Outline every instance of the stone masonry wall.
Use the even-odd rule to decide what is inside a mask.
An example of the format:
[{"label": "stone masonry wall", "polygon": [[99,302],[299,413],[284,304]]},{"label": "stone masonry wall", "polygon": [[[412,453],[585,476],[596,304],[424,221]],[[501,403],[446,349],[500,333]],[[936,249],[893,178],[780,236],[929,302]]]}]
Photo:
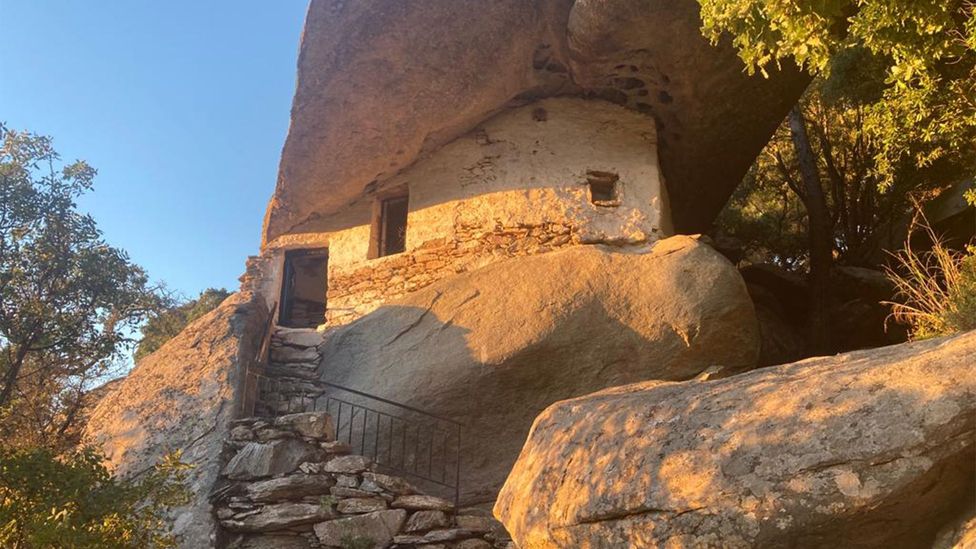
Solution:
[{"label": "stone masonry wall", "polygon": [[236,421],[225,444],[228,462],[221,472],[220,486],[212,494],[214,513],[222,530],[217,546],[232,549],[310,549],[327,548],[356,549],[393,547],[399,549],[501,549],[514,548],[503,527],[485,511],[474,509],[456,510],[451,502],[421,493],[405,479],[377,472],[368,457],[351,455],[349,446],[335,440],[332,418],[326,412],[308,412],[281,416],[275,419],[247,418]]},{"label": "stone masonry wall", "polygon": [[474,226],[457,226],[454,238],[442,238],[428,241],[410,252],[379,259],[368,265],[346,272],[337,269],[330,273],[326,319],[329,326],[345,324],[374,310],[385,302],[424,287],[442,278],[475,269],[503,257],[513,257],[537,254],[580,243],[580,236],[574,228],[563,224],[548,223],[541,225],[496,226],[489,228]]},{"label": "stone masonry wall", "polygon": [[[512,257],[536,254],[574,244],[598,243],[644,245],[672,232],[667,198],[658,164],[656,135],[652,119],[608,102],[570,98],[551,98],[506,110],[391,177],[378,181],[340,210],[326,215],[314,215],[266,245],[261,253],[280,265],[284,251],[300,248],[329,248],[327,321],[329,325],[342,325],[371,311],[384,302],[423,287],[439,279]],[[383,198],[408,195],[405,252],[376,258],[380,208]],[[592,185],[610,182],[612,198],[593,198]],[[271,296],[281,285],[267,284]],[[268,269],[272,281],[279,276],[274,269]]]}]

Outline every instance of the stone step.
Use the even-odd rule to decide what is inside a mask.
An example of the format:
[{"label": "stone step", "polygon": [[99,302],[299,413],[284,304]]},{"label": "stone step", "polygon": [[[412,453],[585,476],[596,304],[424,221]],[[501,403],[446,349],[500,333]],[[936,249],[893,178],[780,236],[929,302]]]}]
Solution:
[{"label": "stone step", "polygon": [[283,380],[287,378],[296,378],[306,380],[318,380],[319,376],[315,369],[299,367],[294,367],[294,365],[287,365],[271,363],[265,370],[265,376],[273,380]]},{"label": "stone step", "polygon": [[318,352],[315,347],[272,346],[270,354],[270,360],[274,362],[289,363],[303,362],[310,363],[317,363],[320,357]]},{"label": "stone step", "polygon": [[286,345],[296,347],[316,347],[323,342],[322,334],[313,329],[294,329],[278,327],[272,337],[272,344]]}]

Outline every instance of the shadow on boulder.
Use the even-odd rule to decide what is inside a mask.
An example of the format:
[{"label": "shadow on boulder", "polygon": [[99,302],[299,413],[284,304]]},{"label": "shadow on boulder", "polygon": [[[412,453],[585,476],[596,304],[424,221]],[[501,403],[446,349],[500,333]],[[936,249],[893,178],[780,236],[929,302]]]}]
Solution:
[{"label": "shadow on boulder", "polygon": [[644,253],[629,253],[598,246],[579,247],[537,256],[505,261],[437,283],[387,305],[353,323],[328,332],[322,347],[322,379],[417,407],[465,423],[462,453],[462,500],[468,504],[492,501],[517,456],[534,416],[554,402],[615,385],[650,379],[688,380],[710,366],[721,365],[734,372],[754,368],[758,349],[758,333],[754,312],[743,283],[733,266],[709,247],[690,237],[676,237],[660,242]]}]

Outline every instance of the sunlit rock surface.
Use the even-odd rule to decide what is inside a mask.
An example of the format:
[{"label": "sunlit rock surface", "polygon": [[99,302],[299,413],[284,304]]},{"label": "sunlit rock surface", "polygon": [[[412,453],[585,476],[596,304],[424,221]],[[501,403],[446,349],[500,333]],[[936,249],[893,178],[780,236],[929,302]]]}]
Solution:
[{"label": "sunlit rock surface", "polygon": [[976,331],[955,337],[808,360],[714,381],[656,382],[627,385],[555,404],[538,417],[519,458],[494,508],[522,549],[557,547],[928,547],[939,529],[973,500],[976,463]]},{"label": "sunlit rock surface", "polygon": [[182,460],[194,466],[189,472],[190,504],[174,510],[172,517],[173,531],[179,536],[181,548],[210,547],[214,523],[207,498],[219,471],[222,443],[239,404],[237,391],[242,369],[255,356],[267,318],[267,309],[258,301],[253,301],[241,294],[234,294],[214,310],[192,323],[177,336],[140,362],[125,379],[115,384],[93,410],[85,432],[86,438],[104,450],[112,467],[121,475],[137,475],[156,464],[166,453],[182,450]]},{"label": "sunlit rock surface", "polygon": [[290,232],[313,215],[332,216],[371,186],[387,179],[502,110],[540,98],[556,96],[599,97],[653,117],[659,129],[661,161],[679,231],[702,231],[712,220],[809,80],[794,69],[775,74],[769,79],[747,76],[731,45],[711,46],[701,35],[696,0],[495,0],[426,0],[413,2],[313,0],[309,8],[298,61],[298,76],[289,132],[282,154],[277,187],[266,216],[265,242]]},{"label": "sunlit rock surface", "polygon": [[716,251],[692,237],[674,237],[657,242],[653,248],[627,251],[604,246],[583,246],[500,262],[441,281],[382,307],[349,325],[329,331],[322,346],[322,379],[417,407],[464,423],[461,476],[464,502],[492,502],[520,450],[533,418],[550,403],[615,385],[650,379],[686,380],[712,365],[725,365],[731,370],[753,368],[759,351],[758,328],[751,301],[736,269]]}]

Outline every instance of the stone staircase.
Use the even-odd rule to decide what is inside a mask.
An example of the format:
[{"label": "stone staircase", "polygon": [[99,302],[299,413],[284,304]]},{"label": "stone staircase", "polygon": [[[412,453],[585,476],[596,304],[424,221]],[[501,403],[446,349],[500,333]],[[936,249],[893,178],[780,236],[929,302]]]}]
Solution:
[{"label": "stone staircase", "polygon": [[381,548],[408,549],[513,549],[514,545],[502,526],[482,509],[456,509],[452,502],[422,493],[405,479],[377,472],[370,458],[351,454],[349,445],[335,441],[335,425],[327,412],[305,412],[270,418],[247,418],[235,421],[224,449],[229,458],[221,472],[218,487],[210,498],[221,529],[216,546],[234,549],[352,549]]},{"label": "stone staircase", "polygon": [[[369,438],[353,433],[349,413],[354,406],[361,415],[351,418],[375,417],[375,411],[344,401],[335,418],[329,413],[319,348],[323,336],[314,330],[277,327],[270,334],[266,364],[259,375],[258,393],[253,417],[237,420],[226,443],[227,464],[221,474],[221,487],[211,499],[222,530],[222,541],[218,546],[240,549],[396,548],[455,549],[514,549],[505,528],[483,508],[457,509],[457,490],[454,502],[426,494],[389,467],[389,461],[374,462],[365,449],[348,443]],[[388,405],[398,405],[389,400],[377,399]],[[359,397],[377,398],[359,392]]]},{"label": "stone staircase", "polygon": [[321,393],[321,389],[313,382],[321,378],[320,362],[321,358],[317,348],[322,341],[322,335],[314,330],[277,327],[271,335],[269,358],[263,373],[263,378],[259,388],[259,396],[255,408],[255,416],[273,417],[284,414],[303,412],[309,408],[311,400]]}]

